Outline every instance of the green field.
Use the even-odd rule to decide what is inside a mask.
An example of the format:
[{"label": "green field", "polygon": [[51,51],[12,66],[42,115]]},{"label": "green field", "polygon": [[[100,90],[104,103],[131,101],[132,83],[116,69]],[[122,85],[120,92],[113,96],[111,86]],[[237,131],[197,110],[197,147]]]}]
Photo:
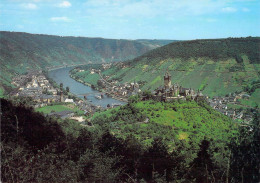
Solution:
[{"label": "green field", "polygon": [[53,112],[59,112],[68,110],[76,112],[79,115],[83,115],[84,113],[84,111],[82,111],[75,106],[76,105],[68,104],[69,105],[63,104],[59,104],[57,105],[52,105],[46,106],[39,108],[36,109],[37,112],[41,112],[45,114],[47,114]]},{"label": "green field", "polygon": [[76,70],[72,70],[71,73],[74,79],[75,78],[77,80],[86,84],[88,84],[92,85],[97,86],[97,82],[100,78],[99,74],[96,73],[92,74],[91,74],[89,70],[82,72],[76,72]]}]

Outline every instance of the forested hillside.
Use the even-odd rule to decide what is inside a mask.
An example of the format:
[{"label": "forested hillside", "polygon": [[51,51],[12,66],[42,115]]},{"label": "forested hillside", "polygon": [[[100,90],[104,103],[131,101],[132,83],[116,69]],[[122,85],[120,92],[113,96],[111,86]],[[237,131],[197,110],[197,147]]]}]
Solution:
[{"label": "forested hillside", "polygon": [[[260,80],[260,38],[249,37],[247,38],[235,38],[208,40],[200,40],[176,42],[150,51],[149,52],[126,63],[124,67],[113,67],[109,70],[103,72],[104,75],[109,75],[111,80],[117,79],[121,82],[133,82],[134,80],[143,84],[141,89],[148,89],[152,90],[159,86],[163,83],[163,76],[167,68],[172,76],[172,83],[178,83],[184,87],[202,90],[203,93],[210,96],[218,96],[236,92],[246,91],[250,93],[254,99],[259,100],[260,96],[259,82]],[[260,104],[260,101],[256,102]]]},{"label": "forested hillside", "polygon": [[[140,102],[137,97],[131,97],[128,105],[118,108],[95,114],[92,120],[93,126],[89,127],[83,127],[73,121],[46,117],[21,104],[16,104],[1,98],[1,182],[228,182],[257,182],[259,175],[259,123],[257,115],[250,128],[244,127],[240,128],[230,121],[230,119],[215,111],[203,103],[187,102],[182,101],[169,103],[163,103],[152,101]],[[149,121],[144,120],[149,117]]]},{"label": "forested hillside", "polygon": [[158,40],[154,43],[147,40],[146,42],[131,40],[123,40],[96,38],[74,37],[66,37],[23,33],[19,32],[8,32],[0,31],[0,59],[1,63],[0,70],[1,73],[0,80],[3,85],[10,85],[11,78],[16,74],[20,74],[24,73],[29,69],[43,69],[47,67],[68,64],[97,63],[116,61],[123,61],[137,57],[154,48],[165,44],[165,40],[162,41]]}]

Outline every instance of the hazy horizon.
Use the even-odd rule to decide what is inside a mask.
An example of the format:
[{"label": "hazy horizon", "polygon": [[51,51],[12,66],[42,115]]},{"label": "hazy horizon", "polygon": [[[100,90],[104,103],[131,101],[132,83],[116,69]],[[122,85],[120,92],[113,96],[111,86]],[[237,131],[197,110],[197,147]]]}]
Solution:
[{"label": "hazy horizon", "polygon": [[238,38],[255,37],[260,37],[260,36],[251,36],[251,35],[239,37],[227,37],[211,38],[202,38],[186,39],[164,39],[148,38],[133,39],[121,38],[117,38],[101,37],[97,37],[81,36],[65,35],[67,36],[60,35],[50,34],[34,33],[28,32],[12,31],[6,31],[0,30],[1,31],[5,32],[20,33],[30,34],[39,35],[54,36],[63,37],[67,37],[84,38],[88,38],[92,39],[90,38],[96,39],[94,38],[105,39],[110,39],[127,40],[131,40],[129,41],[134,40],[132,41],[137,40],[164,40],[181,41],[188,41],[197,40],[210,39],[214,40],[215,39],[221,39],[234,38]]}]

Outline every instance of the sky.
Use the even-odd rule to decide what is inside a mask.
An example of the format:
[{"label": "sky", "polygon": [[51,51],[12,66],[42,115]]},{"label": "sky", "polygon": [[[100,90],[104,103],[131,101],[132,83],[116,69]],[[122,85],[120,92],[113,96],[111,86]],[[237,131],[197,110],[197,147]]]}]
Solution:
[{"label": "sky", "polygon": [[6,31],[25,32],[39,34],[44,34],[64,36],[99,37],[121,39],[165,39],[182,40],[199,39],[218,38],[237,37],[260,36],[260,0],[0,0],[0,31]]}]

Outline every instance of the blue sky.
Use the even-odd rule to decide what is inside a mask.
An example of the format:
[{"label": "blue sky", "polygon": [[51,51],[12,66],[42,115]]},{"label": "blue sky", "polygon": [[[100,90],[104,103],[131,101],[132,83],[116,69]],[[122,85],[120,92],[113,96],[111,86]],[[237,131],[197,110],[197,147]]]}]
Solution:
[{"label": "blue sky", "polygon": [[260,0],[64,0],[0,0],[0,30],[11,31],[67,36],[102,37],[106,38],[127,39],[173,39],[182,40],[212,38],[240,37],[253,36],[260,36]]}]

